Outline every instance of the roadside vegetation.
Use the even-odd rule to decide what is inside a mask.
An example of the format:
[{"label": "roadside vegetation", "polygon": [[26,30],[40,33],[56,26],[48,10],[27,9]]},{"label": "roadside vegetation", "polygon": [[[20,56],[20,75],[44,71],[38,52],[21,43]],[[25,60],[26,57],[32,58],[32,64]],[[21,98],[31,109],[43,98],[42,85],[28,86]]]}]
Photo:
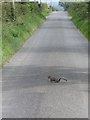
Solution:
[{"label": "roadside vegetation", "polygon": [[[2,5],[2,50],[3,52],[2,61],[0,61],[0,64],[5,64],[5,62],[9,61],[9,60],[15,52],[17,52],[27,39],[32,35],[35,30],[37,30],[38,26],[39,28],[40,26],[44,21],[46,17],[51,11],[51,10],[47,5],[43,3],[44,4],[40,4],[37,2],[33,3],[35,2],[30,3],[32,2],[18,2],[14,3],[14,7],[12,3],[13,2],[3,2]],[[1,49],[0,51],[1,53]]]},{"label": "roadside vegetation", "polygon": [[89,33],[88,28],[88,3],[82,2],[78,3],[67,3],[63,6],[65,6],[65,10],[69,11],[68,12],[72,17],[72,19],[74,23],[77,27],[78,28],[80,29],[83,34],[84,34],[87,39],[88,37],[89,42],[90,40],[90,39],[88,35],[89,35],[88,31]]},{"label": "roadside vegetation", "polygon": [[1,25],[2,27],[1,19],[0,20],[0,66],[2,62],[2,28]]}]

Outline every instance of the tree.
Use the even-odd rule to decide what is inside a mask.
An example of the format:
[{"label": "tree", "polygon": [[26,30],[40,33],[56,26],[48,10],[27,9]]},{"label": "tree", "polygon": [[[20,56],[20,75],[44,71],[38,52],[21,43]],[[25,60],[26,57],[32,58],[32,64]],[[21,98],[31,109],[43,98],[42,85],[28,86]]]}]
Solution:
[{"label": "tree", "polygon": [[14,21],[15,21],[15,7],[14,0],[12,0],[11,5],[11,20]]}]

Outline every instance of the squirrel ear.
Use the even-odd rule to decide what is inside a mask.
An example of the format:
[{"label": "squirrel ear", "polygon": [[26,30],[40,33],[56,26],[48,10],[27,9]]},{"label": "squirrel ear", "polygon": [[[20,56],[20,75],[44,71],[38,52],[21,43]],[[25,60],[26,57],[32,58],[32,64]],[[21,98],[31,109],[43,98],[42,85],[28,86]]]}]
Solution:
[{"label": "squirrel ear", "polygon": [[51,76],[48,76],[49,79]]}]

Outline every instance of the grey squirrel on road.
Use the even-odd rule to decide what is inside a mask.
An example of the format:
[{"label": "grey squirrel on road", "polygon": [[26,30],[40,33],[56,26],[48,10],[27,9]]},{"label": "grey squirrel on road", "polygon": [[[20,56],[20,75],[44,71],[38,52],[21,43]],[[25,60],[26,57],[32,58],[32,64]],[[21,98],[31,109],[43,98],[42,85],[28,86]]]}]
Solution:
[{"label": "grey squirrel on road", "polygon": [[66,81],[68,80],[62,77],[58,79],[54,77],[48,76],[48,80],[51,82],[53,82],[57,83],[61,81],[61,79]]}]

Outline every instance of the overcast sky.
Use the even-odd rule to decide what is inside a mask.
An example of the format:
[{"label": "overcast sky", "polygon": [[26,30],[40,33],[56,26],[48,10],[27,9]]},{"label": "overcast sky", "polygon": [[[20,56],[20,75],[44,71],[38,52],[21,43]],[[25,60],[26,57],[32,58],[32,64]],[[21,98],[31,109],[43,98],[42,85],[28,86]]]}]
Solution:
[{"label": "overcast sky", "polygon": [[[57,4],[59,0],[42,0],[40,1],[50,3],[52,1],[53,2],[57,2]],[[28,1],[32,1],[34,0],[30,0]],[[39,1],[41,0],[38,0]],[[37,1],[37,0],[36,0],[36,1]]]}]

